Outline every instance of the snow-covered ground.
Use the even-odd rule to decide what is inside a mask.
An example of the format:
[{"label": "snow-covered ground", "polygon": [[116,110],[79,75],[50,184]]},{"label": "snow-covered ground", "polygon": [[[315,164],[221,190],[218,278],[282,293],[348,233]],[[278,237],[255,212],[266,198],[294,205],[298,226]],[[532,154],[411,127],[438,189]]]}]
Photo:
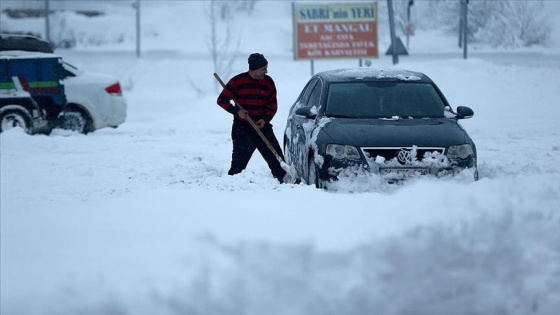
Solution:
[{"label": "snow-covered ground", "polygon": [[[411,54],[395,66],[385,54],[373,62],[374,67],[411,69],[424,72],[437,82],[453,106],[468,105],[476,112],[473,118],[461,122],[478,146],[480,180],[474,183],[468,173],[452,178],[416,178],[399,185],[385,183],[371,175],[342,180],[327,192],[303,185],[278,184],[257,152],[245,172],[233,177],[227,175],[231,154],[231,116],[216,105],[217,90],[204,36],[191,35],[196,27],[202,35],[207,31],[201,2],[175,1],[168,7],[147,2],[143,9],[146,21],[143,58],[135,59],[134,45],[58,51],[63,57],[84,70],[114,74],[121,79],[129,105],[128,121],[117,129],[105,129],[86,135],[57,130],[49,136],[29,136],[16,129],[0,134],[0,314],[328,314],[560,314],[560,109],[557,95],[560,90],[560,41],[529,51],[473,51],[466,61],[460,49],[448,49],[457,40],[434,33],[419,33],[411,39]],[[281,140],[288,110],[311,75],[309,61],[292,61],[290,4],[286,2],[260,1],[247,25],[238,24],[241,43],[231,74],[247,70],[247,54],[261,51],[269,61],[269,73],[278,85],[280,110],[273,121],[277,135]],[[315,71],[356,66],[357,60],[315,61]],[[557,11],[560,4],[549,3]]]}]

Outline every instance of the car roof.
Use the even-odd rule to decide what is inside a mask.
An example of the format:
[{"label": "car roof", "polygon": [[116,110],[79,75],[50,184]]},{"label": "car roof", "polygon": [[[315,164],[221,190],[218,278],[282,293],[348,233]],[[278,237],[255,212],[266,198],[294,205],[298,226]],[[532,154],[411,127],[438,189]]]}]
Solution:
[{"label": "car roof", "polygon": [[49,53],[53,53],[54,51],[50,43],[39,38],[34,36],[28,35],[8,34],[4,33],[0,35],[0,51],[8,51],[15,50],[35,52]]},{"label": "car roof", "polygon": [[365,67],[361,67],[359,68],[353,68],[330,70],[317,73],[315,76],[320,78],[327,82],[340,82],[363,81],[406,81],[427,82],[432,83],[431,79],[422,73],[408,70],[380,69]]},{"label": "car roof", "polygon": [[56,58],[60,59],[63,58],[59,55],[48,53],[33,52],[25,51],[13,50],[11,51],[0,51],[0,58],[3,59],[28,59],[32,58],[35,59],[52,58]]}]

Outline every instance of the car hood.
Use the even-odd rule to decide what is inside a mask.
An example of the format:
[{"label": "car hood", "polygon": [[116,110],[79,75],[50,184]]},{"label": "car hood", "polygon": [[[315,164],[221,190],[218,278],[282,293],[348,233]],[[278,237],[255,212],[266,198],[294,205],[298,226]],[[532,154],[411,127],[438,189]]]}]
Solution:
[{"label": "car hood", "polygon": [[442,118],[443,119],[408,119],[392,120],[370,119],[344,119],[336,118],[322,127],[321,133],[329,138],[324,140],[334,143],[345,144],[360,147],[368,147],[372,146],[379,147],[410,147],[414,145],[424,147],[441,147],[466,143],[468,138],[465,132],[458,124],[455,120]]}]

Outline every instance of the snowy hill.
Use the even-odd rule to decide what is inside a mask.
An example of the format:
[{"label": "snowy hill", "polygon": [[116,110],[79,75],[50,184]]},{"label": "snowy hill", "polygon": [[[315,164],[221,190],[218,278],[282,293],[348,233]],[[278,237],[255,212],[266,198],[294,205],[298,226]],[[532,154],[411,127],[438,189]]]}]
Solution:
[{"label": "snowy hill", "polygon": [[[104,45],[79,44],[76,49],[57,49],[63,58],[85,70],[117,75],[123,84],[129,107],[127,122],[117,129],[104,129],[85,135],[56,130],[51,136],[29,136],[17,129],[0,134],[0,314],[245,314],[528,314],[557,315],[560,307],[560,145],[558,100],[560,56],[557,46],[509,50],[474,47],[465,61],[455,39],[439,32],[419,32],[411,41],[411,54],[394,66],[387,55],[373,61],[373,67],[410,69],[427,73],[440,87],[453,106],[466,105],[474,109],[475,117],[461,122],[478,146],[480,181],[474,182],[468,173],[452,178],[414,178],[400,185],[389,184],[372,174],[345,178],[326,191],[303,185],[277,185],[261,157],[256,153],[245,172],[236,176],[227,176],[231,155],[231,116],[216,105],[217,90],[207,40],[210,31],[203,1],[143,1],[143,57],[135,58],[133,17],[124,5],[115,10],[115,15],[99,19],[81,18],[77,32],[88,32],[87,38],[98,38]],[[288,110],[311,75],[309,61],[293,61],[289,1],[260,1],[251,15],[233,21],[239,41],[229,73],[220,73],[225,78],[247,69],[247,53],[262,52],[270,62],[269,73],[277,83],[280,109],[272,122],[279,138],[283,135]],[[357,60],[315,61],[315,71],[359,65]],[[115,23],[122,33],[104,31]],[[382,52],[387,36],[380,33]]]}]

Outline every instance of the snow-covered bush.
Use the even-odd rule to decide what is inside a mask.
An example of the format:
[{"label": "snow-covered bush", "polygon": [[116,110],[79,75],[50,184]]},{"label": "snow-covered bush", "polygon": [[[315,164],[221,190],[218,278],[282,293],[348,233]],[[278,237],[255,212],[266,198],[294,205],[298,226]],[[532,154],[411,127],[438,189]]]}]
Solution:
[{"label": "snow-covered bush", "polygon": [[484,27],[478,30],[477,40],[495,46],[515,47],[522,46],[531,46],[537,44],[545,44],[550,35],[552,28],[550,23],[545,15],[542,1],[535,2],[531,1],[511,1],[503,2],[499,1],[494,3],[495,8],[484,22]]},{"label": "snow-covered bush", "polygon": [[[533,1],[525,1],[505,0],[501,1],[487,0],[479,1],[470,1],[468,5],[468,21],[469,31],[468,38],[469,42],[485,44],[495,47],[522,47],[546,44],[552,30],[551,18],[547,13],[543,0]],[[451,34],[458,34],[460,14],[461,1],[433,0],[435,1],[415,1],[413,8],[413,22],[417,29],[443,29]],[[407,2],[397,3],[395,5],[395,13],[398,21],[407,21]]]}]

